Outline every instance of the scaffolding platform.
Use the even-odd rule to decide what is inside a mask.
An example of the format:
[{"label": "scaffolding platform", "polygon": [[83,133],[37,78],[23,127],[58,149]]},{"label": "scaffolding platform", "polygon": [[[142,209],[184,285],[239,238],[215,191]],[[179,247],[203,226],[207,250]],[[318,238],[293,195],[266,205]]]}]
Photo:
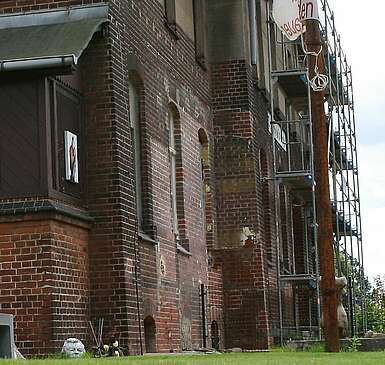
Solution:
[{"label": "scaffolding platform", "polygon": [[336,207],[334,203],[332,203],[332,216],[333,232],[339,237],[345,236],[349,236],[358,237],[358,233],[356,229],[352,228],[351,222],[347,219],[344,217],[344,213],[340,211],[337,212],[337,211]]},{"label": "scaffolding platform", "polygon": [[294,274],[284,275],[280,275],[280,279],[281,281],[290,282],[295,282],[305,284],[310,282],[311,281],[317,282],[317,275],[315,274],[309,274],[303,273],[305,274]]},{"label": "scaffolding platform", "polygon": [[288,97],[293,98],[307,98],[308,94],[307,74],[307,70],[280,70],[271,72],[272,78],[276,78],[284,91]]},{"label": "scaffolding platform", "polygon": [[275,172],[276,179],[279,179],[287,186],[297,195],[302,198],[303,201],[307,202],[311,202],[313,198],[313,188],[314,186],[312,174],[308,171],[302,172]]},{"label": "scaffolding platform", "polygon": [[330,167],[332,167],[333,163],[336,162],[339,170],[352,170],[354,169],[354,165],[352,160],[348,160],[346,156],[346,153],[342,152],[342,155],[337,155],[336,157],[338,158],[334,158],[334,156],[330,156],[329,163]]},{"label": "scaffolding platform", "polygon": [[339,170],[353,170],[354,166],[354,164],[352,160],[348,159],[347,154],[346,148],[342,147],[341,144],[341,139],[340,135],[336,132],[333,132],[332,136],[331,137],[332,143],[334,143],[334,154],[332,153],[330,154],[329,163],[330,167],[332,167],[334,162],[336,162]]}]

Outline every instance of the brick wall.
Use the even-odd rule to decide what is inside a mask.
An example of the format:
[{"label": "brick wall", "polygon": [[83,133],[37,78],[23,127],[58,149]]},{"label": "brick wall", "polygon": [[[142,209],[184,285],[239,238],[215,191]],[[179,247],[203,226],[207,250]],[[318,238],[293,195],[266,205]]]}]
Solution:
[{"label": "brick wall", "polygon": [[[267,276],[266,251],[273,243],[265,241],[271,235],[265,234],[265,230],[273,232],[270,221],[265,219],[264,205],[261,180],[262,174],[259,159],[261,147],[270,152],[270,139],[265,131],[267,116],[266,111],[267,105],[256,102],[262,98],[253,87],[253,73],[251,68],[243,59],[212,65],[212,75],[215,137],[216,141],[215,162],[217,209],[218,249],[214,254],[219,263],[223,279],[223,295],[225,338],[225,346],[230,347],[234,346],[251,349],[266,348],[269,344],[269,326],[267,292],[269,281]],[[254,233],[253,241],[241,241],[241,233],[246,227]],[[276,296],[272,285],[270,291]],[[217,276],[213,275],[212,279],[214,283]]]},{"label": "brick wall", "polygon": [[[158,245],[141,250],[141,268],[140,275],[144,275],[142,265],[143,261],[162,263],[163,272],[159,268],[157,281],[140,280],[144,303],[152,302],[156,304],[147,308],[147,315],[151,315],[155,320],[157,329],[157,351],[178,351],[187,344],[189,348],[202,346],[201,315],[199,309],[199,282],[207,283],[206,248],[203,210],[200,206],[201,194],[201,177],[199,153],[199,129],[204,128],[209,134],[211,129],[209,115],[209,85],[207,73],[195,61],[194,43],[184,34],[183,29],[178,29],[179,41],[175,38],[165,26],[162,6],[151,1],[121,3],[119,8],[112,3],[112,15],[117,21],[110,33],[113,38],[119,35],[119,41],[115,42],[116,60],[134,59],[137,66],[135,70],[140,76],[143,87],[144,101],[142,105],[142,138],[145,142],[146,169],[148,188],[151,192],[151,200],[147,206],[152,217],[148,225],[152,227]],[[180,158],[178,162],[177,189],[184,194],[178,194],[178,212],[184,211],[178,224],[183,233],[184,244],[192,256],[177,252],[173,234],[172,235],[168,147],[166,124],[171,102],[178,115],[178,131],[180,146]],[[124,74],[118,85],[119,100],[123,100]],[[116,68],[122,70],[126,65],[117,62]],[[123,121],[125,115],[120,115]]]},{"label": "brick wall", "polygon": [[223,288],[224,296],[225,318],[225,343],[227,348],[232,347],[239,347],[247,349],[264,348],[268,347],[268,337],[269,333],[268,324],[268,314],[266,310],[265,280],[261,267],[263,263],[261,259],[261,246],[252,246],[239,249],[232,249],[222,250],[220,254],[222,259]]},{"label": "brick wall", "polygon": [[[198,130],[203,127],[208,135],[211,130],[209,103],[209,85],[207,73],[195,60],[194,43],[178,28],[179,40],[175,38],[164,24],[162,5],[151,1],[110,1],[111,21],[107,37],[96,35],[80,61],[85,105],[87,146],[87,210],[94,220],[89,236],[90,286],[90,306],[92,319],[105,318],[105,336],[117,335],[122,345],[127,345],[132,353],[139,353],[139,335],[134,270],[136,249],[138,259],[140,322],[142,333],[144,316],[153,316],[157,327],[157,346],[159,351],[181,350],[181,325],[184,317],[191,322],[191,348],[202,346],[201,314],[199,310],[199,282],[207,284],[207,263],[204,221],[204,207],[198,208],[201,204],[201,179]],[[183,204],[185,215],[184,228],[191,256],[178,253],[171,228],[168,154],[166,124],[170,100],[174,103],[180,114],[182,155],[181,170],[186,171],[184,178],[190,182],[183,187],[184,199],[178,204]],[[135,202],[132,145],[128,120],[128,81],[133,72],[139,77],[141,82],[141,116],[144,164],[146,226],[158,245],[146,240],[138,240],[135,223]],[[95,3],[99,1],[7,1],[0,4],[1,12],[6,13]],[[59,346],[55,343],[47,351]]]},{"label": "brick wall", "polygon": [[42,355],[61,347],[65,339],[69,337],[77,337],[87,343],[89,339],[88,335],[89,301],[88,266],[88,227],[83,223],[68,219],[62,220],[54,217],[29,215],[10,218],[1,217],[0,228],[0,254],[1,258],[0,269],[0,312],[15,315],[15,328],[16,344],[24,355]]},{"label": "brick wall", "polygon": [[[270,330],[278,323],[277,274],[274,260],[267,261],[267,249],[275,258],[277,233],[274,219],[276,215],[273,189],[261,183],[261,175],[272,177],[272,156],[271,137],[267,129],[267,99],[256,87],[255,70],[243,59],[210,65],[208,72],[195,61],[194,42],[178,27],[178,40],[164,23],[164,10],[160,2],[153,0],[110,0],[110,23],[106,35],[96,34],[80,60],[80,69],[85,108],[86,152],[86,213],[94,219],[87,232],[83,226],[81,243],[77,239],[79,224],[69,220],[64,228],[59,223],[49,224],[47,233],[57,246],[51,250],[59,257],[67,257],[67,242],[88,248],[88,256],[79,256],[89,268],[89,281],[87,285],[87,268],[81,278],[83,286],[67,276],[55,283],[55,290],[65,295],[62,305],[40,336],[34,337],[35,344],[25,344],[21,336],[18,340],[28,353],[42,353],[58,349],[65,333],[72,331],[69,323],[104,317],[106,337],[114,335],[133,353],[140,353],[140,334],[146,351],[144,318],[154,318],[156,329],[155,350],[165,352],[202,347],[202,317],[199,288],[201,283],[208,289],[207,323],[218,322],[221,347],[237,345],[247,348],[266,348],[269,343]],[[129,125],[129,80],[138,87],[140,101],[141,147],[144,219],[143,232],[138,238],[136,219],[133,145]],[[170,172],[167,121],[171,109],[177,117],[177,141],[178,147],[177,176],[178,210],[182,249],[176,245],[172,229],[170,193]],[[7,0],[0,3],[0,12],[5,13],[99,3],[95,0]],[[71,312],[66,306],[74,299],[72,291],[64,292],[63,287],[75,287],[82,297],[78,312]],[[255,234],[255,240],[243,246],[239,240],[242,227],[249,227]],[[202,130],[207,137],[207,151],[203,162],[204,178],[202,182],[201,142]],[[262,175],[260,163],[260,149],[266,154],[267,167]],[[64,297],[52,295],[50,299],[54,306]],[[87,337],[83,322],[79,336]],[[29,224],[27,220],[18,224],[21,230]],[[89,312],[84,307],[89,290]],[[37,312],[43,316],[43,307],[38,307]],[[68,253],[68,265],[73,257]]]}]

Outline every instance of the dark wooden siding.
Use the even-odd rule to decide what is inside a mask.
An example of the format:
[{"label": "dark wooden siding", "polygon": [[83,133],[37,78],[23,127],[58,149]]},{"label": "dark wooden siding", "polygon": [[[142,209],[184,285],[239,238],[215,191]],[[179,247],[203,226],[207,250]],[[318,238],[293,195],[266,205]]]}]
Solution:
[{"label": "dark wooden siding", "polygon": [[9,196],[19,196],[34,195],[42,193],[45,189],[45,180],[43,174],[44,169],[41,164],[42,154],[45,145],[44,136],[45,122],[44,113],[42,113],[44,103],[43,96],[43,81],[39,80],[13,82],[12,84],[4,83],[0,84],[0,197]]}]

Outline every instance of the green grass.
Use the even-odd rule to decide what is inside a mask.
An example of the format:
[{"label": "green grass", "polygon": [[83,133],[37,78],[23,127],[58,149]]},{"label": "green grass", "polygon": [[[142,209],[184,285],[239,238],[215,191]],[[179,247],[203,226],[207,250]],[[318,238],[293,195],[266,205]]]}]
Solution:
[{"label": "green grass", "polygon": [[23,360],[0,360],[0,365],[95,365],[188,365],[192,364],[197,365],[325,365],[370,365],[378,365],[385,364],[385,352],[367,353],[342,353],[336,354],[303,352],[288,352],[274,351],[270,353],[246,353],[185,356],[154,356],[114,358],[73,360],[69,359],[59,360],[54,359],[40,360],[28,360],[27,362]]}]

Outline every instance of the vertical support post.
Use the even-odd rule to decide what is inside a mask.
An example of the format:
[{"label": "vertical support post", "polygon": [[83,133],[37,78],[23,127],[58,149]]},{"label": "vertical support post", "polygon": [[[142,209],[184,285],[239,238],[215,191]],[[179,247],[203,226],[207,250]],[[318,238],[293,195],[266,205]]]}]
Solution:
[{"label": "vertical support post", "polygon": [[[283,326],[282,290],[281,274],[280,251],[280,246],[281,238],[279,226],[279,183],[275,175],[274,182],[274,211],[275,219],[276,241],[275,239],[276,257],[277,283],[278,302],[279,330],[280,342],[281,346],[284,345]],[[271,11],[270,6],[271,2],[266,2],[265,9],[267,15],[268,13],[267,26],[268,48],[268,53],[269,67],[268,71],[270,74],[268,88],[272,96],[270,104],[270,114],[273,122],[275,120],[274,113],[273,81],[271,75],[273,68],[272,36],[273,22],[270,17]],[[277,171],[276,156],[276,140],[274,137],[274,133],[272,133],[273,166],[274,176]]]},{"label": "vertical support post", "polygon": [[[324,107],[324,92],[311,92],[311,101],[313,121],[314,155],[314,160],[316,187],[316,199],[318,223],[318,240],[319,250],[320,272],[322,277],[321,286],[323,322],[326,346],[327,352],[339,352],[339,340],[337,318],[337,300],[335,280],[334,257],[332,219],[330,199],[328,165],[328,132]],[[305,42],[306,46],[309,51],[318,52],[322,44],[318,22],[314,20],[308,20],[306,24]],[[309,78],[314,77],[315,61],[316,57],[310,57],[309,62]],[[324,63],[322,53],[318,60],[318,66],[319,72],[324,73]]]},{"label": "vertical support post", "polygon": [[202,332],[203,344],[203,348],[205,348],[207,347],[207,343],[206,324],[206,308],[205,297],[206,293],[205,292],[205,288],[204,284],[201,284],[200,287],[201,306],[202,316]]},{"label": "vertical support post", "polygon": [[349,317],[350,321],[351,332],[351,336],[354,337],[356,333],[355,332],[355,323],[354,319],[353,302],[353,284],[354,282],[351,275],[351,277],[348,278],[348,289],[349,293],[350,309]]}]

